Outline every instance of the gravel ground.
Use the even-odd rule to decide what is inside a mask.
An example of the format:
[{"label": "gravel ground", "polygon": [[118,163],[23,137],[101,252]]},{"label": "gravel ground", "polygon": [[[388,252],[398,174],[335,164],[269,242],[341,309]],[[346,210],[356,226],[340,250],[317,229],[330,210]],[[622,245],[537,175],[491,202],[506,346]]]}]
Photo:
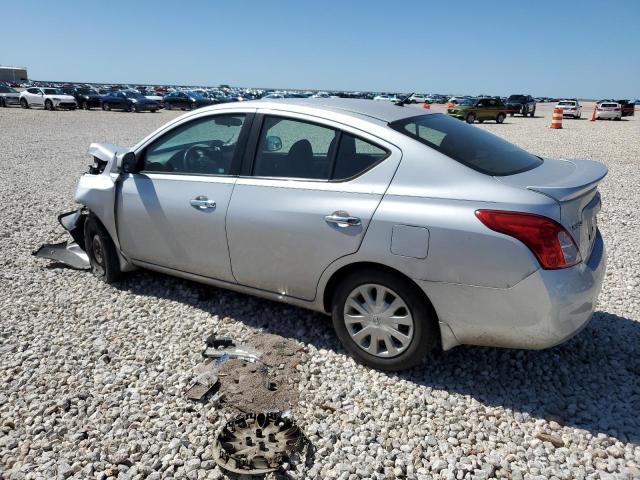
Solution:
[{"label": "gravel ground", "polygon": [[178,113],[136,114],[97,111],[55,112],[0,108],[0,313],[0,478],[178,478],[201,479],[227,478],[212,460],[211,444],[218,429],[236,413],[232,408],[185,400],[184,394],[200,361],[205,338],[214,331],[256,344],[268,332],[305,351],[286,380],[297,386],[291,411],[316,448],[312,465],[299,465],[288,473],[293,478],[531,479],[640,478],[640,295],[640,220],[640,116],[620,122],[565,120],[564,130],[549,130],[550,108],[540,106],[537,119],[509,118],[504,125],[483,124],[485,128],[543,156],[599,159],[611,170],[601,189],[604,203],[599,222],[608,247],[608,269],[595,318],[584,331],[563,346],[540,352],[463,347],[429,358],[424,367],[397,375],[384,374],[356,364],[339,345],[325,316],[314,313],[149,272],[133,274],[116,286],[103,285],[88,274],[52,265],[29,254],[39,244],[64,238],[55,216],[72,208],[76,181],[90,161],[84,152],[91,141],[131,145]]}]

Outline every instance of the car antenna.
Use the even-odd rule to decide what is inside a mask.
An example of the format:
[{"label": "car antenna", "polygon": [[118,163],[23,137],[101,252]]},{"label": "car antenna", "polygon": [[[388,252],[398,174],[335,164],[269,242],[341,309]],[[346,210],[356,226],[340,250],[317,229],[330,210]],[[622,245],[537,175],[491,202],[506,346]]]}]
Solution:
[{"label": "car antenna", "polygon": [[415,92],[412,92],[412,93],[401,99],[394,103],[398,106],[403,106],[407,104],[409,99],[413,96]]}]

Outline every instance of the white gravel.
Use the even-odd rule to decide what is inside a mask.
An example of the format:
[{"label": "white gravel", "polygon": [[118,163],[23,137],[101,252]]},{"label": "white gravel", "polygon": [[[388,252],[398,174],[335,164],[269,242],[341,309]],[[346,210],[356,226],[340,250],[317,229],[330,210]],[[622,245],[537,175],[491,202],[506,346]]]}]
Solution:
[{"label": "white gravel", "polygon": [[620,122],[566,120],[563,131],[548,130],[549,108],[537,109],[544,118],[508,118],[505,124],[481,126],[543,156],[598,159],[607,164],[611,172],[602,186],[603,206],[599,221],[608,249],[608,269],[597,313],[587,329],[563,346],[540,352],[464,347],[431,358],[424,367],[398,375],[387,375],[356,364],[339,346],[327,318],[311,312],[151,273],[136,273],[117,286],[105,286],[85,272],[48,266],[46,261],[32,257],[30,252],[42,243],[64,238],[55,216],[72,208],[76,182],[90,160],[84,152],[91,141],[131,145],[178,113],[136,114],[97,111],[55,112],[0,108],[0,479],[97,478],[178,478],[201,479],[226,478],[212,460],[213,435],[234,412],[183,398],[206,338],[214,329],[249,342],[269,331],[308,348],[296,370],[299,392],[293,414],[317,449],[312,465],[288,472],[292,478],[531,479],[640,479],[640,294],[640,116]]}]

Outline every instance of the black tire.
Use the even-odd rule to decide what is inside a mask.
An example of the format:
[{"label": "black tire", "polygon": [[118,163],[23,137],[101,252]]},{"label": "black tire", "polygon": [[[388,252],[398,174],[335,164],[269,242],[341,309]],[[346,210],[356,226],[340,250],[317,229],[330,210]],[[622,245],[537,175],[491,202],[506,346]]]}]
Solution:
[{"label": "black tire", "polygon": [[[437,343],[440,338],[437,327],[437,321],[428,302],[415,284],[398,274],[391,273],[373,268],[366,268],[352,273],[343,279],[334,292],[332,303],[332,315],[334,328],[339,339],[347,351],[360,362],[377,369],[385,371],[395,371],[407,369],[420,364],[426,355]],[[396,356],[388,358],[383,358],[370,354],[358,346],[351,337],[344,322],[344,307],[350,293],[356,288],[365,284],[378,284],[391,289],[398,294],[408,307],[414,320],[414,335],[408,347],[403,352]]]},{"label": "black tire", "polygon": [[530,117],[534,117],[535,115],[536,108],[535,110],[535,107],[531,113],[530,112]]},{"label": "black tire", "polygon": [[20,99],[20,104],[22,108],[26,109],[30,108],[28,102],[25,98],[21,98],[23,99]]},{"label": "black tire", "polygon": [[51,100],[46,100],[44,105],[44,109],[47,110],[54,111],[55,109]]},{"label": "black tire", "polygon": [[136,113],[140,113],[141,111],[140,107],[137,104],[134,108],[134,110]]},{"label": "black tire", "polygon": [[170,102],[167,102],[164,104],[164,108],[167,110],[172,110],[172,106]]},{"label": "black tire", "polygon": [[0,107],[2,108],[6,107],[6,105],[5,101],[3,97],[0,97]]},{"label": "black tire", "polygon": [[528,108],[524,107],[522,111],[522,116],[525,117],[528,115]]},{"label": "black tire", "polygon": [[133,111],[133,107],[132,105],[128,105],[125,107],[125,111],[130,113],[131,112]]},{"label": "black tire", "polygon": [[80,105],[80,109],[88,110],[90,109],[89,105],[87,101],[83,101]]},{"label": "black tire", "polygon": [[107,102],[108,103],[103,103],[102,108],[106,111],[110,111],[111,109],[111,105]]},{"label": "black tire", "polygon": [[485,121],[482,119],[478,119],[478,123],[482,123]]},{"label": "black tire", "polygon": [[512,118],[514,116],[514,112],[510,112],[509,114]]},{"label": "black tire", "polygon": [[85,223],[84,229],[85,249],[89,258],[91,266],[91,271],[96,277],[109,284],[118,280],[121,276],[121,272],[118,258],[115,246],[108,233],[104,227],[94,215],[89,215]]},{"label": "black tire", "polygon": [[504,122],[505,118],[505,114],[503,113],[499,113],[496,118],[496,123],[502,124]]},{"label": "black tire", "polygon": [[470,113],[465,117],[465,121],[470,124],[472,124],[475,122],[476,118],[475,114],[471,113]]}]

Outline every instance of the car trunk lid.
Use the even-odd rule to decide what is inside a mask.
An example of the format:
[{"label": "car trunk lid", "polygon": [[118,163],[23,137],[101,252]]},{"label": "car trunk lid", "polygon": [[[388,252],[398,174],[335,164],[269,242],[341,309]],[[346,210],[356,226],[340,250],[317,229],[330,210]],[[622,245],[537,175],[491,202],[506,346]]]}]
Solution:
[{"label": "car trunk lid", "polygon": [[552,160],[547,159],[540,166],[531,170],[510,176],[496,177],[499,181],[512,186],[525,188],[545,195],[555,200],[560,206],[560,222],[573,237],[584,259],[588,258],[594,243],[597,225],[597,217],[601,204],[597,186],[608,173],[606,166],[599,162],[583,160]]}]

